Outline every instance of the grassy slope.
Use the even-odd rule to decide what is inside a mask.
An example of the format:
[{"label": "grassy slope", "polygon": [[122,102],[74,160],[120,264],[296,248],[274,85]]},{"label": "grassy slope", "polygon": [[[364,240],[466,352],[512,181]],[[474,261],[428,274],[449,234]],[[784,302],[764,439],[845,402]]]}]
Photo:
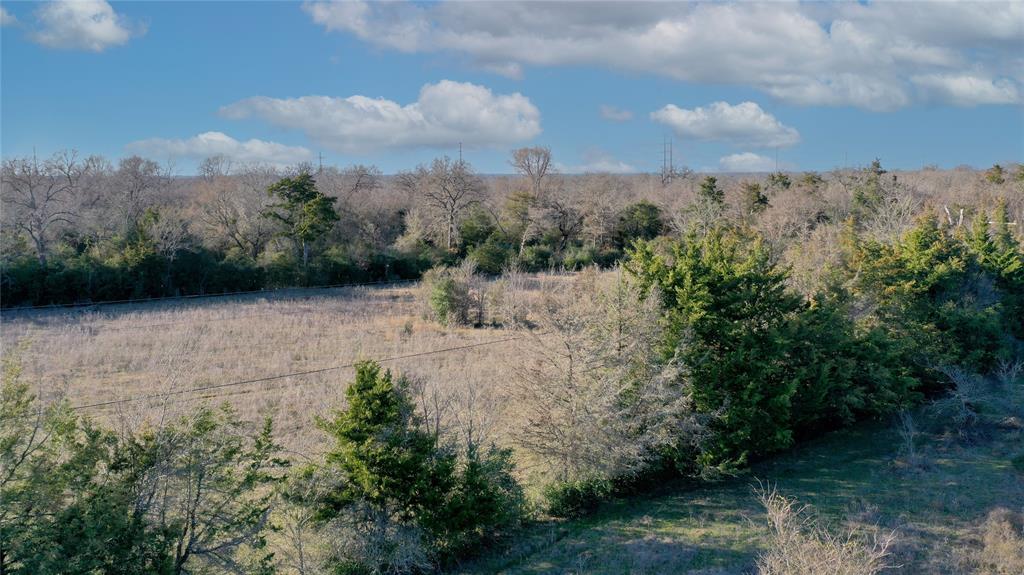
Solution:
[{"label": "grassy slope", "polygon": [[891,427],[879,424],[864,424],[804,443],[792,452],[756,466],[748,475],[710,486],[690,489],[683,485],[667,486],[646,496],[615,501],[585,520],[537,525],[512,546],[459,571],[463,573],[535,574],[540,573],[743,573],[751,571],[754,558],[767,539],[764,517],[752,491],[758,479],[777,483],[780,492],[812,506],[831,526],[896,529],[898,538],[893,561],[901,566],[894,573],[970,573],[972,550],[979,545],[978,527],[989,510],[999,505],[1024,510],[1024,474],[1013,469],[1009,459],[1024,451],[1020,422],[1024,417],[1024,385],[1018,384],[994,394],[986,404],[982,424],[967,438],[953,438],[937,429],[919,435],[918,444],[928,462],[921,468],[908,469],[900,453],[900,435]]}]

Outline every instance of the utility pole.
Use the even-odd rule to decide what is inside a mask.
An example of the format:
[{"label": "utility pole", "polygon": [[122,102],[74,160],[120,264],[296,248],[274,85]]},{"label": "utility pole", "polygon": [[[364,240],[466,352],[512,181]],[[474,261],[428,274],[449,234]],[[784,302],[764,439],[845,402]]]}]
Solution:
[{"label": "utility pole", "polygon": [[319,158],[318,175],[322,175],[323,165],[323,154],[321,150],[319,153]]},{"label": "utility pole", "polygon": [[675,174],[673,152],[674,141],[670,138],[663,138],[663,159],[661,177],[663,185],[668,185],[674,178]]},{"label": "utility pole", "polygon": [[459,145],[459,163],[462,164],[463,162],[463,154],[462,143],[460,140]]}]

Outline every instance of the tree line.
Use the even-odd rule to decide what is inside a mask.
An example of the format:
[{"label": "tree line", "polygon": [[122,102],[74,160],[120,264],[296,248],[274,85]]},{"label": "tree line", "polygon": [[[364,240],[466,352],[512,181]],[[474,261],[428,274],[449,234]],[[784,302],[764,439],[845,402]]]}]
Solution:
[{"label": "tree line", "polygon": [[[753,223],[777,251],[828,223],[837,223],[858,210],[879,235],[903,231],[927,201],[936,209],[943,198],[921,198],[947,186],[916,187],[890,181],[880,165],[828,174],[772,174],[767,178],[698,176],[687,170],[668,182],[651,175],[619,176],[604,174],[569,176],[556,173],[547,148],[516,149],[509,160],[516,176],[482,177],[467,163],[446,158],[388,177],[372,166],[315,168],[307,163],[286,168],[236,163],[219,156],[201,162],[198,177],[174,177],[171,168],[134,155],[113,164],[101,157],[61,151],[50,158],[5,158],[2,168],[2,225],[0,229],[0,289],[3,306],[54,304],[232,292],[279,287],[323,285],[419,277],[426,269],[470,259],[485,273],[498,274],[511,265],[526,271],[610,265],[621,260],[632,241],[679,233],[721,219]],[[964,172],[963,181],[987,194],[1011,192],[1022,185],[1021,170],[996,167],[981,175]],[[1013,219],[1020,219],[1019,189],[1009,200]],[[959,199],[952,207],[963,209],[974,209]]]}]

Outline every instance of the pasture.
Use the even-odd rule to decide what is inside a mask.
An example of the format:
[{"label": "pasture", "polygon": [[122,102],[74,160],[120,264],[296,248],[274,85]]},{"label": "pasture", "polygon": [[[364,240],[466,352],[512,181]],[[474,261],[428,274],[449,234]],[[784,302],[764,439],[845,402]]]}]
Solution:
[{"label": "pasture", "polygon": [[[514,358],[514,332],[496,327],[443,327],[423,319],[415,297],[416,284],[285,291],[225,298],[182,300],[76,308],[4,312],[2,336],[3,349],[18,351],[27,379],[45,387],[37,391],[46,399],[63,396],[74,406],[104,404],[79,410],[103,422],[133,426],[190,411],[197,402],[231,403],[243,418],[254,423],[272,415],[278,440],[290,451],[310,455],[317,453],[322,434],[313,424],[314,418],[338,406],[357,360],[374,359],[426,386],[422,396],[443,397],[447,412],[458,418],[475,418],[475,428],[501,435],[504,407],[501,385],[508,361]],[[548,279],[537,275],[526,290],[536,294]],[[216,389],[192,391],[213,385]]]}]

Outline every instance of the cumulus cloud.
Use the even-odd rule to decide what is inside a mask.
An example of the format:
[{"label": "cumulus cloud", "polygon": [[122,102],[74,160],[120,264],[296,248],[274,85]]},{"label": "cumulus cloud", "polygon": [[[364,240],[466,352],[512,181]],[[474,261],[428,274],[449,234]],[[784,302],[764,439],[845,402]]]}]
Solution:
[{"label": "cumulus cloud", "polygon": [[[517,78],[526,66],[589,65],[659,75],[690,82],[746,85],[793,104],[852,106],[875,110],[891,110],[912,104],[918,93],[910,77],[917,75],[961,73],[965,69],[980,70],[989,77],[1004,78],[1019,90],[1024,80],[1019,54],[1024,37],[1024,3],[1010,1],[953,3],[903,2],[837,3],[722,3],[606,2],[597,10],[584,10],[574,2],[422,3],[309,2],[303,6],[315,22],[332,31],[349,34],[376,46],[406,52],[447,52],[465,57],[471,65]],[[992,96],[982,91],[964,93],[932,91],[928,97],[946,97],[949,104],[966,105],[988,103]]]},{"label": "cumulus cloud", "polygon": [[922,92],[927,98],[937,101],[950,103],[961,106],[971,106],[985,104],[1012,104],[1020,101],[1019,89],[1011,81],[1004,79],[995,79],[966,74],[954,74],[948,75],[932,74],[915,76],[910,79]]},{"label": "cumulus cloud", "polygon": [[671,104],[651,113],[651,119],[671,127],[676,134],[683,138],[714,141],[723,141],[740,146],[763,147],[787,147],[797,144],[801,139],[796,129],[786,126],[754,102],[743,102],[734,106],[724,102],[715,102],[707,106],[690,109],[683,109]]},{"label": "cumulus cloud", "polygon": [[628,174],[637,172],[636,167],[630,164],[616,159],[606,152],[599,150],[591,150],[583,154],[583,163],[576,165],[567,165],[559,163],[555,164],[556,169],[560,172],[569,174],[600,173]]},{"label": "cumulus cloud", "polygon": [[110,47],[125,44],[131,37],[145,33],[143,27],[133,24],[121,15],[115,12],[109,3],[104,0],[60,0],[46,3],[36,11],[37,27],[30,37],[36,42],[51,48],[94,51],[101,52]]},{"label": "cumulus cloud", "polygon": [[281,99],[265,97],[251,97],[221,108],[221,115],[232,119],[259,118],[275,126],[303,131],[309,138],[331,149],[345,153],[360,153],[389,148],[412,148],[451,147],[461,143],[470,147],[504,146],[530,140],[541,133],[540,111],[522,94],[497,95],[484,86],[444,80],[435,84],[423,85],[416,102],[405,105],[389,100],[356,95],[347,97],[309,96]]},{"label": "cumulus cloud", "polygon": [[749,152],[743,152],[722,157],[719,161],[719,166],[722,171],[729,172],[766,172],[773,171],[775,167],[774,160],[764,156]]},{"label": "cumulus cloud", "polygon": [[5,26],[12,25],[17,23],[17,18],[12,14],[7,11],[4,7],[0,6],[0,27]]},{"label": "cumulus cloud", "polygon": [[313,155],[309,149],[299,146],[292,146],[256,139],[239,141],[221,132],[205,132],[191,138],[183,139],[169,139],[155,138],[132,142],[126,146],[126,150],[130,153],[160,158],[178,158],[201,159],[214,156],[224,156],[243,163],[264,163],[276,165],[288,165],[311,159]]},{"label": "cumulus cloud", "polygon": [[608,105],[602,105],[600,108],[600,114],[603,119],[615,122],[623,122],[631,120],[633,117],[633,112],[626,109],[621,109]]}]

